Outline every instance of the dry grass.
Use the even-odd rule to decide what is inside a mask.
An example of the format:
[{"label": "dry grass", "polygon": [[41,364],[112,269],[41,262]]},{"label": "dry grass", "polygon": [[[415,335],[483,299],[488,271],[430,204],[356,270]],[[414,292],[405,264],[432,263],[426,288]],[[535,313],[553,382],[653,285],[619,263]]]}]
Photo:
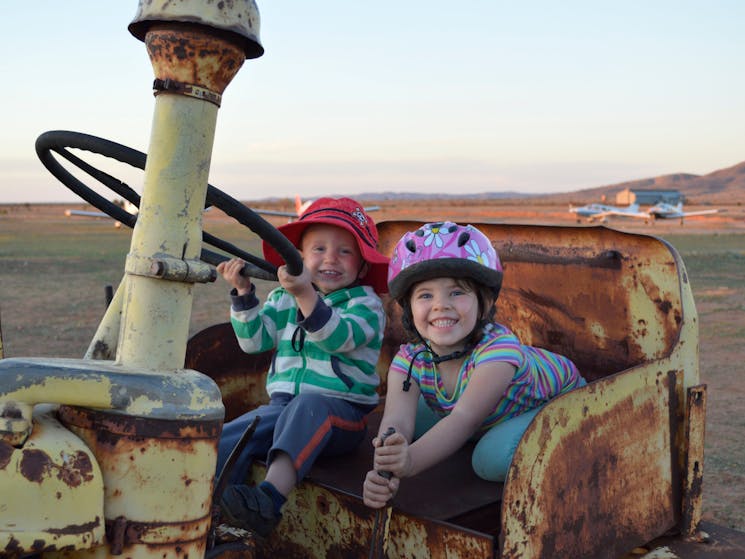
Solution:
[{"label": "dry grass", "polygon": [[[130,238],[128,230],[116,230],[110,221],[64,218],[64,206],[0,206],[0,312],[5,356],[35,356],[80,357],[84,353],[104,310],[104,286],[119,283]],[[697,303],[700,326],[701,378],[708,386],[708,401],[704,498],[705,518],[745,531],[745,449],[741,443],[745,424],[743,405],[745,398],[745,348],[741,342],[745,337],[745,290],[742,280],[745,275],[745,222],[740,205],[720,216],[687,220],[683,227],[677,221],[649,226],[634,221],[617,224],[633,232],[653,233],[669,240],[683,254]],[[565,206],[532,206],[486,201],[456,204],[451,201],[407,204],[385,203],[375,219],[449,219],[466,222],[493,221],[575,225]],[[220,280],[215,284],[196,286],[190,333],[194,333],[210,325],[225,321],[229,302],[226,284]],[[256,254],[259,244],[254,235],[215,212],[208,213],[205,228]],[[259,288],[265,292],[271,285],[266,283]]]}]

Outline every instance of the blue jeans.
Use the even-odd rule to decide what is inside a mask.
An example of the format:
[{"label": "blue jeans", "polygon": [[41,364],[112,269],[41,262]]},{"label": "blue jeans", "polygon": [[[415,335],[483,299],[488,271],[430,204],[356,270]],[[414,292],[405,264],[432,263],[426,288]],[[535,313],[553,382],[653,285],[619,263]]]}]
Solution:
[{"label": "blue jeans", "polygon": [[302,480],[320,455],[337,455],[352,451],[363,441],[366,433],[366,416],[375,406],[363,406],[341,399],[310,393],[304,393],[299,395],[275,394],[269,403],[261,406],[225,424],[218,446],[217,474],[219,474],[243,433],[257,415],[261,417],[256,430],[233,467],[229,483],[244,483],[253,458],[266,459],[269,464],[275,453],[281,451],[289,454],[297,473],[297,480]]}]

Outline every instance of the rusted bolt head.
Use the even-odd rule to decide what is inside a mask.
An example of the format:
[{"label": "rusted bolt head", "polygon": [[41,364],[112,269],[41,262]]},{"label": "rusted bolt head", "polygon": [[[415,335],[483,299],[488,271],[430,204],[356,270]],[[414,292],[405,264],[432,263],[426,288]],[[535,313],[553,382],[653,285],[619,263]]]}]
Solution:
[{"label": "rusted bolt head", "polygon": [[144,41],[149,28],[156,23],[182,23],[202,25],[213,30],[216,35],[228,38],[243,48],[247,59],[259,58],[264,52],[260,39],[260,16],[255,0],[227,0],[211,2],[200,0],[139,0],[137,12],[128,29],[138,39]]}]

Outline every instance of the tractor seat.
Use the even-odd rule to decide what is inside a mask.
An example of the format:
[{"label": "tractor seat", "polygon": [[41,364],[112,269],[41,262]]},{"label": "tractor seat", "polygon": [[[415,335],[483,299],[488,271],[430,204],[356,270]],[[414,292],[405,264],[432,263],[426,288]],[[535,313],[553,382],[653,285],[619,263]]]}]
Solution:
[{"label": "tractor seat", "polygon": [[[494,506],[501,501],[503,484],[478,478],[471,467],[472,443],[467,443],[452,456],[415,477],[402,480],[399,491],[392,502],[395,507],[408,514],[440,520],[449,520],[488,506]],[[380,406],[368,416],[368,431],[365,439],[355,452],[339,457],[323,457],[317,460],[307,477],[309,481],[328,487],[343,491],[362,498],[362,485],[366,474],[371,467],[373,459],[372,439],[377,434],[382,416],[382,406]]]}]

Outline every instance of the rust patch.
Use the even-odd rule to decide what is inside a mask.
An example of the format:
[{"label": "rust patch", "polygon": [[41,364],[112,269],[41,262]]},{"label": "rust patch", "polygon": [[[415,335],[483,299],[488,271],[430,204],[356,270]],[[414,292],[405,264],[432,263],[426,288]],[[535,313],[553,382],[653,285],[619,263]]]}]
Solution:
[{"label": "rust patch", "polygon": [[77,451],[74,455],[67,460],[64,466],[58,468],[58,478],[71,487],[76,487],[85,482],[93,480],[93,465],[88,454],[82,451]]},{"label": "rust patch", "polygon": [[74,525],[69,525],[62,528],[49,528],[45,531],[54,535],[60,535],[83,534],[92,532],[101,525],[101,518],[97,516],[95,520],[87,523]]},{"label": "rust patch", "polygon": [[20,542],[16,539],[12,537],[11,538],[6,545],[5,550],[6,551],[11,552],[15,552],[22,551],[20,546]]},{"label": "rust patch", "polygon": [[319,512],[323,515],[328,515],[330,508],[328,500],[325,495],[319,494],[316,501],[316,505]]},{"label": "rust patch", "polygon": [[159,79],[170,79],[206,88],[221,95],[243,63],[245,55],[241,48],[232,42],[229,35],[213,30],[208,34],[200,25],[161,22],[151,26],[145,38],[146,47]]},{"label": "rust patch", "polygon": [[113,359],[114,354],[108,344],[101,340],[97,340],[94,345],[92,352],[92,359]]},{"label": "rust patch", "polygon": [[672,304],[670,301],[657,299],[656,298],[655,303],[661,311],[663,314],[667,315],[670,311],[672,308]]},{"label": "rust patch", "polygon": [[73,426],[96,432],[97,441],[101,446],[115,447],[122,437],[139,438],[173,439],[187,441],[197,439],[215,439],[222,429],[222,421],[214,420],[203,421],[195,420],[170,420],[124,416],[89,409],[66,406],[61,406],[58,412],[60,420],[67,426]]},{"label": "rust patch", "polygon": [[2,409],[2,413],[0,413],[0,417],[14,419],[20,419],[23,417],[20,408],[18,408],[15,402],[9,401],[4,403]]},{"label": "rust patch", "polygon": [[48,476],[52,466],[52,460],[44,451],[32,449],[23,451],[20,466],[21,474],[28,480],[32,482],[41,483],[44,477]]},{"label": "rust patch", "polygon": [[38,449],[23,450],[20,465],[21,474],[30,481],[36,483],[41,483],[45,477],[50,477],[55,472],[57,478],[70,487],[76,487],[93,479],[93,466],[89,456],[84,451],[78,451],[72,455],[62,456],[62,464],[58,464],[45,452]]},{"label": "rust patch", "polygon": [[1,440],[0,441],[0,470],[5,469],[10,461],[11,458],[14,452],[14,447],[6,442]]}]

